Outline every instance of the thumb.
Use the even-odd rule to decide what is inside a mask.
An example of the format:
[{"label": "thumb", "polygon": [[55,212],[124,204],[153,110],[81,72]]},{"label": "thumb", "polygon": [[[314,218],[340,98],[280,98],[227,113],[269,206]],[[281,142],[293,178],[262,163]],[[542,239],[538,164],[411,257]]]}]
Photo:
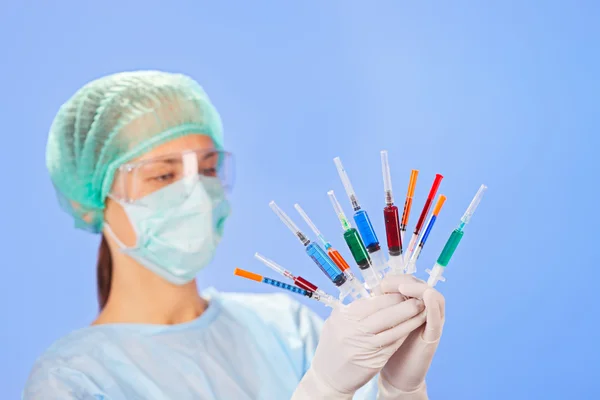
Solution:
[{"label": "thumb", "polygon": [[445,315],[445,300],[442,294],[434,289],[430,288],[423,293],[423,301],[426,307],[427,317],[426,323],[422,335],[422,339],[426,342],[434,342],[440,339],[442,333]]}]

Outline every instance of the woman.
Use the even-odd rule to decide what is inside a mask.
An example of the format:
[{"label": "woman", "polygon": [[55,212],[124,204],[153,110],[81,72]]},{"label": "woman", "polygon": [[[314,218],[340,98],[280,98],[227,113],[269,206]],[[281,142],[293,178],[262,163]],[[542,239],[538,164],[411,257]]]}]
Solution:
[{"label": "woman", "polygon": [[[361,300],[335,310],[324,325],[316,315],[283,294],[247,294],[197,293],[195,275],[211,262],[231,208],[225,196],[231,156],[223,149],[222,121],[199,84],[186,76],[153,71],[140,71],[110,75],[85,85],[59,111],[51,128],[47,150],[47,165],[62,206],[74,219],[77,226],[102,235],[98,261],[98,294],[101,312],[93,323],[60,339],[36,362],[24,392],[25,399],[210,399],[363,398],[395,398],[418,399],[427,398],[424,379],[442,331],[444,306],[442,295],[412,277],[390,277],[383,282],[386,295]],[[381,371],[379,380],[372,379]]]}]

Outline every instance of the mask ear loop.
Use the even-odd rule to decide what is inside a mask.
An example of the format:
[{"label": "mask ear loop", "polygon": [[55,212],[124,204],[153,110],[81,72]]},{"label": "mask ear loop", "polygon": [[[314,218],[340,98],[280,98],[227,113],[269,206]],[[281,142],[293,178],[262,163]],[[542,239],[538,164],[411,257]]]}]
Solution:
[{"label": "mask ear loop", "polygon": [[[139,235],[139,233],[135,232],[136,234],[136,245],[132,247],[127,246],[120,240],[112,229],[108,222],[105,219],[103,225],[108,234],[117,244],[122,251],[124,251],[136,248]],[[115,198],[110,194],[108,194],[108,197],[112,199],[114,201],[122,205],[121,201]],[[130,220],[128,214],[127,216],[128,220]],[[135,230],[135,226],[134,229]]]},{"label": "mask ear loop", "polygon": [[123,242],[119,239],[110,226],[105,220],[104,223],[104,227],[109,236],[115,241],[121,250],[125,250],[130,249],[129,247],[125,246]]},{"label": "mask ear loop", "polygon": [[[120,240],[112,229],[109,223],[105,219],[103,222],[103,226],[108,234],[117,244],[122,251],[135,248],[136,247],[128,247]],[[119,172],[122,172],[124,169],[131,172],[131,166],[128,164],[124,164],[119,166],[115,175]],[[110,193],[108,193],[107,197],[114,201],[123,206],[123,204],[120,200],[116,198]],[[118,182],[113,182],[113,185],[116,184],[118,185],[120,183],[122,192],[124,189],[124,182],[120,181]],[[139,235],[136,231],[136,243]],[[126,213],[128,220],[130,220],[128,215]]]}]

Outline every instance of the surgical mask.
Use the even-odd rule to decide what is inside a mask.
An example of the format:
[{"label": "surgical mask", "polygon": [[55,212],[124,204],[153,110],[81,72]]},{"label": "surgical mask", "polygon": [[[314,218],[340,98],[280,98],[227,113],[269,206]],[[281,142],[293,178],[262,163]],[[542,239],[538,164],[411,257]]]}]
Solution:
[{"label": "surgical mask", "polygon": [[[181,285],[193,280],[199,271],[208,265],[213,258],[218,244],[222,236],[224,223],[230,212],[230,205],[225,197],[223,188],[218,178],[197,175],[183,179],[131,203],[115,199],[123,208],[130,221],[137,236],[136,246],[126,247],[116,236],[109,225],[105,223],[106,230],[115,240],[122,252],[171,283]],[[184,192],[185,198],[181,199]]]}]

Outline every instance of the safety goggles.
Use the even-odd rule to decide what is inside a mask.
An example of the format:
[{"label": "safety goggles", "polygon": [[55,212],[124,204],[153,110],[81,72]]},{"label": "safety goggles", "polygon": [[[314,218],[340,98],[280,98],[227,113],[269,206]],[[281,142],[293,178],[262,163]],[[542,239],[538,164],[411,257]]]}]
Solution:
[{"label": "safety goggles", "polygon": [[172,187],[177,189],[177,194],[173,198],[174,206],[178,202],[185,201],[197,185],[198,181],[204,178],[212,178],[220,183],[224,190],[230,190],[233,183],[233,159],[232,154],[224,151],[202,149],[200,150],[190,150],[132,163],[127,163],[120,166],[116,172],[113,186],[110,196],[114,199],[125,202],[136,202],[143,205],[145,198],[171,185],[176,184]]}]

